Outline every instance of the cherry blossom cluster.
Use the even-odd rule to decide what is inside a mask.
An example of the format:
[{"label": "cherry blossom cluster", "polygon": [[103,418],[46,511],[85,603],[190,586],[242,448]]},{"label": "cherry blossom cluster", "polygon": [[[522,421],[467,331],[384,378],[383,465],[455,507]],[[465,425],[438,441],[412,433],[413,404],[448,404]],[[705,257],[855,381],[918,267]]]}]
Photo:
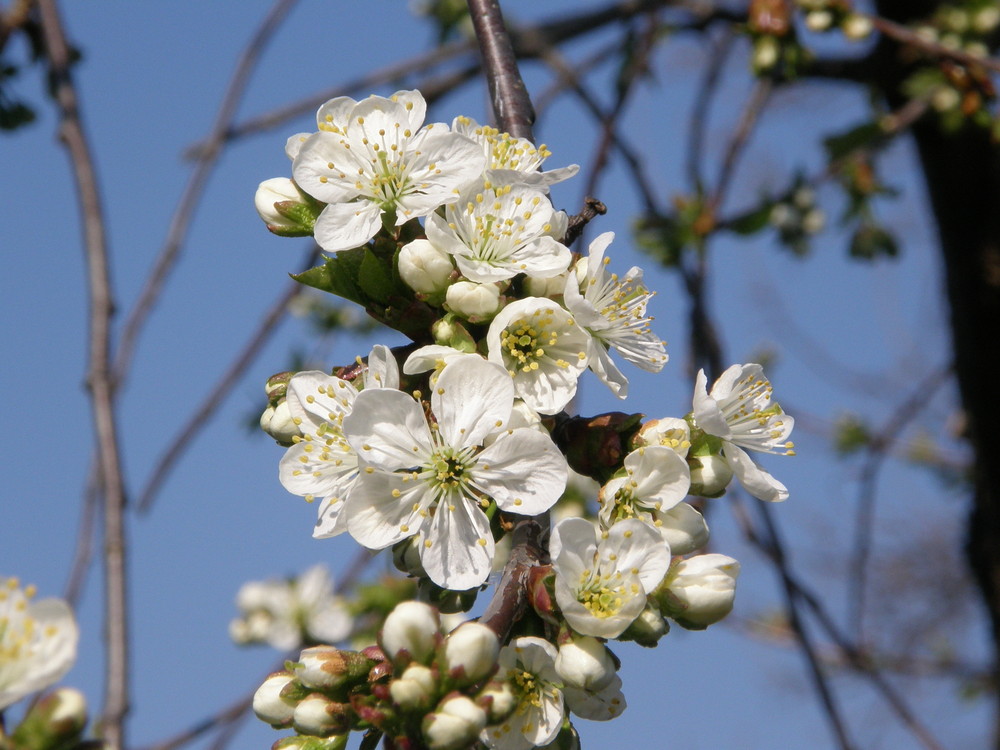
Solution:
[{"label": "cherry blossom cluster", "polygon": [[[379,344],[355,364],[332,371],[282,373],[269,379],[262,428],[288,449],[279,464],[279,480],[289,492],[319,503],[314,538],[348,534],[369,550],[392,548],[397,566],[465,610],[502,561],[497,545],[521,518],[559,516],[524,584],[530,609],[501,632],[470,622],[443,638],[435,610],[414,602],[403,603],[386,619],[377,648],[353,653],[321,646],[263,684],[254,708],[264,721],[299,732],[280,747],[339,747],[350,730],[380,731],[397,747],[464,748],[480,743],[507,750],[547,745],[572,728],[569,715],[606,721],[625,709],[616,659],[605,643],[614,638],[654,646],[673,624],[702,630],[731,611],[740,563],[725,555],[702,552],[710,539],[706,521],[687,497],[714,498],[723,495],[734,478],[752,495],[768,502],[787,499],[787,488],[753,460],[749,452],[793,455],[792,420],[776,403],[760,364],[730,366],[713,384],[699,371],[689,413],[683,418],[611,414],[586,419],[566,412],[588,370],[622,400],[629,394],[623,361],[655,374],[668,360],[663,341],[653,333],[647,308],[652,295],[639,268],[615,272],[608,253],[614,234],[601,234],[579,255],[566,244],[573,221],[551,203],[549,188],[576,173],[576,166],[542,172],[548,150],[465,118],[424,125],[426,106],[418,91],[401,91],[390,97],[336,98],[319,108],[316,132],[295,135],[285,144],[293,178],[267,179],[257,191],[256,208],[272,232],[285,236],[312,235],[328,256],[323,264],[294,278],[363,305],[370,315],[410,337],[412,344],[392,350]],[[591,477],[599,486],[595,513],[561,501],[575,472]]]},{"label": "cherry blossom cluster", "polygon": [[342,599],[334,595],[332,578],[324,565],[315,565],[297,578],[247,582],[239,590],[236,603],[241,615],[230,623],[230,635],[235,642],[242,645],[265,643],[280,651],[290,651],[311,643],[337,643],[348,637],[352,629],[352,618]]}]

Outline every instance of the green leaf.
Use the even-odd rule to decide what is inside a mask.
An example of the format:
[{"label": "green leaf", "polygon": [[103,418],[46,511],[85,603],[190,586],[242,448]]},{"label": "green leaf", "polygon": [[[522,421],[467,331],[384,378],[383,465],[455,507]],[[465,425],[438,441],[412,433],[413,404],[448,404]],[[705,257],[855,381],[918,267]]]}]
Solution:
[{"label": "green leaf", "polygon": [[364,305],[365,298],[359,285],[358,279],[366,248],[359,248],[337,253],[334,257],[328,258],[322,266],[318,266],[299,274],[292,274],[292,278],[305,285],[334,294],[353,302]]},{"label": "green leaf", "polygon": [[876,122],[869,122],[852,128],[846,132],[824,138],[824,146],[831,160],[841,159],[858,149],[870,146],[886,135],[884,131]]},{"label": "green leaf", "polygon": [[773,204],[769,201],[765,201],[759,206],[729,221],[725,224],[725,228],[741,235],[752,235],[764,229],[768,226],[771,213],[773,209]]},{"label": "green leaf", "polygon": [[851,240],[849,253],[852,257],[864,260],[875,260],[882,256],[893,257],[898,256],[898,244],[892,234],[880,226],[873,224],[862,224],[855,233]]},{"label": "green leaf", "polygon": [[362,291],[368,298],[384,305],[389,303],[396,289],[392,278],[391,257],[383,261],[370,250],[366,248],[360,265],[357,279],[358,285]]}]

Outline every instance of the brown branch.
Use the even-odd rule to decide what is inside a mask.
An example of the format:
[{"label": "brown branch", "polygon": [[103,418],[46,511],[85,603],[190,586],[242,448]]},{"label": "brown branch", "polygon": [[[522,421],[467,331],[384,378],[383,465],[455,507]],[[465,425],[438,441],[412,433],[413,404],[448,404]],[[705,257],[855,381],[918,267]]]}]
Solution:
[{"label": "brown branch", "polygon": [[235,72],[218,111],[211,133],[187,184],[172,218],[166,239],[140,294],[124,325],[114,363],[115,388],[120,387],[129,367],[140,332],[157,301],[168,276],[176,263],[194,212],[225,142],[225,134],[235,116],[238,105],[244,93],[255,65],[276,30],[295,4],[296,0],[276,0],[240,56]]},{"label": "brown branch", "polygon": [[534,141],[532,129],[535,114],[524,83],[519,71],[511,39],[506,29],[498,0],[468,0],[470,14],[478,42],[492,101],[493,112],[500,129],[516,137]]},{"label": "brown branch", "polygon": [[[137,508],[140,513],[148,512],[168,475],[184,453],[193,442],[195,436],[207,423],[221,405],[266,343],[286,314],[289,303],[301,290],[301,284],[291,281],[265,315],[240,352],[199,405],[195,408],[185,425],[179,430],[155,466],[139,496]],[[303,268],[307,269],[314,264],[320,250],[314,245],[308,254]]]},{"label": "brown branch", "polygon": [[528,585],[532,569],[547,562],[547,514],[537,517],[522,517],[518,519],[512,532],[511,554],[492,598],[479,621],[496,631],[501,643],[505,642],[513,625],[523,614],[527,605]]},{"label": "brown branch", "polygon": [[935,57],[952,59],[968,67],[979,67],[988,69],[1000,73],[1000,60],[977,56],[958,48],[951,48],[930,39],[925,38],[903,24],[875,15],[867,15],[873,27],[884,35],[904,44],[917,48]]},{"label": "brown branch", "polygon": [[855,520],[855,545],[851,557],[852,563],[850,576],[851,588],[848,598],[848,622],[854,623],[855,639],[860,645],[865,642],[863,627],[867,582],[867,570],[871,554],[874,514],[878,476],[892,446],[905,427],[930,405],[933,394],[953,376],[953,366],[950,362],[945,366],[936,368],[916,386],[912,394],[897,407],[879,432],[873,436],[868,446],[867,458],[861,471],[857,513]]},{"label": "brown branch", "polygon": [[90,147],[80,118],[78,97],[71,78],[69,49],[55,0],[39,0],[39,7],[54,96],[60,111],[59,134],[70,155],[81,209],[90,300],[88,388],[91,396],[104,505],[105,634],[107,644],[102,729],[109,750],[118,750],[124,746],[124,720],[129,708],[128,628],[126,588],[126,542],[124,518],[125,492],[116,426],[110,358],[111,321],[114,311],[102,206]]}]

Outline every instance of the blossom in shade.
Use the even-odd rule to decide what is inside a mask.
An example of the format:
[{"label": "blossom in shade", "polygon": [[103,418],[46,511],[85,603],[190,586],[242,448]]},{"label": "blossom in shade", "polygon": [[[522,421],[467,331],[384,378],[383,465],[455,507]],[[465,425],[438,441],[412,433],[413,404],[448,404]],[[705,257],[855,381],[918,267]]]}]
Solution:
[{"label": "blossom in shade", "polygon": [[[432,389],[430,405],[433,418],[429,421],[421,402],[404,393],[385,389],[361,392],[343,423],[343,435],[362,461],[362,470],[348,500],[346,512],[349,533],[361,544],[377,550],[414,536],[422,565],[432,581],[445,588],[464,591],[485,581],[492,569],[494,541],[485,510],[493,500],[502,511],[533,516],[550,508],[565,489],[568,469],[564,458],[548,435],[528,428],[507,429],[514,403],[514,383],[502,367],[475,356],[458,357],[444,367]],[[483,447],[489,437],[506,430],[509,434]]]},{"label": "blossom in shade", "polygon": [[17,578],[0,578],[0,712],[22,698],[51,686],[67,673],[75,660],[78,640],[78,629],[71,610],[64,600],[53,598],[34,600],[36,591],[34,586],[21,587]]},{"label": "blossom in shade", "polygon": [[751,459],[745,450],[794,456],[794,444],[787,440],[794,426],[794,419],[783,412],[779,404],[771,402],[772,388],[759,364],[749,363],[729,367],[708,392],[706,374],[700,369],[696,381],[693,402],[693,418],[696,426],[706,433],[722,440],[721,453],[742,485],[755,497],[768,501],[784,501],[788,496],[787,488]]},{"label": "blossom in shade", "polygon": [[589,337],[575,322],[572,315],[549,299],[528,297],[509,304],[493,319],[487,334],[489,359],[503,366],[513,379],[516,392],[532,409],[543,414],[554,414],[563,409],[576,393],[578,378],[587,365]]},{"label": "blossom in shade", "polygon": [[642,283],[642,270],[634,266],[623,278],[606,271],[609,259],[603,254],[615,236],[610,231],[599,236],[591,243],[587,260],[580,260],[584,273],[568,274],[564,291],[564,302],[580,326],[590,334],[589,363],[590,369],[621,398],[626,398],[628,381],[610,358],[608,350],[613,349],[629,362],[649,372],[659,372],[668,360],[663,341],[653,334],[649,326],[652,318],[646,315],[647,304],[652,295]]},{"label": "blossom in shade", "polygon": [[506,179],[545,189],[552,185],[570,178],[580,170],[577,164],[544,172],[540,171],[542,163],[552,154],[544,144],[537,147],[527,139],[515,137],[490,126],[481,125],[471,118],[459,115],[452,123],[453,130],[466,136],[480,144],[486,158],[486,168],[494,179],[502,175]]},{"label": "blossom in shade", "polygon": [[617,637],[640,615],[646,604],[646,595],[660,583],[670,564],[670,551],[659,532],[649,525],[635,519],[627,519],[615,524],[606,532],[599,532],[590,521],[580,518],[567,518],[556,525],[552,532],[550,550],[555,577],[555,592],[556,600],[568,624],[580,634],[608,638]]},{"label": "blossom in shade", "polygon": [[352,105],[338,107],[334,121],[346,114],[341,124],[311,135],[299,148],[293,161],[292,176],[301,189],[327,205],[316,220],[313,236],[324,250],[335,252],[360,246],[372,238],[383,225],[383,213],[391,224],[400,225],[413,218],[426,216],[441,206],[456,201],[464,188],[482,178],[485,162],[481,146],[467,137],[450,131],[447,125],[439,123],[422,126],[426,110],[425,102],[419,92],[400,92],[389,98],[374,96]]},{"label": "blossom in shade", "polygon": [[427,239],[436,247],[454,256],[459,269],[466,278],[481,283],[503,281],[522,273],[538,277],[551,277],[566,271],[571,259],[570,250],[557,240],[565,233],[567,222],[565,214],[555,210],[547,196],[539,190],[522,185],[487,183],[463,194],[460,200],[445,207],[443,217],[437,214],[429,215],[426,224]]},{"label": "blossom in shade", "polygon": [[[345,499],[357,477],[358,463],[356,454],[344,438],[341,427],[343,419],[350,411],[359,391],[352,383],[319,371],[304,371],[293,376],[288,384],[286,404],[301,433],[279,462],[279,478],[285,489],[294,494],[303,496],[310,502],[318,497],[322,499],[313,536],[317,538],[327,538],[346,531],[346,520],[341,513]],[[399,381],[398,367],[392,354],[387,347],[376,345],[371,352],[365,377],[365,389],[398,388]]]},{"label": "blossom in shade", "polygon": [[677,560],[672,566],[654,596],[658,599],[661,611],[686,628],[693,629],[702,629],[724,618],[732,610],[735,596],[736,583],[740,570],[739,561],[725,555],[713,553]]},{"label": "blossom in shade", "polygon": [[278,650],[286,651],[301,647],[305,642],[332,643],[343,640],[350,634],[353,621],[341,598],[334,595],[333,582],[326,567],[320,564],[312,567],[296,579],[289,580],[277,579],[244,583],[238,592],[236,604],[242,615],[230,623],[230,635],[239,644],[266,643]]}]

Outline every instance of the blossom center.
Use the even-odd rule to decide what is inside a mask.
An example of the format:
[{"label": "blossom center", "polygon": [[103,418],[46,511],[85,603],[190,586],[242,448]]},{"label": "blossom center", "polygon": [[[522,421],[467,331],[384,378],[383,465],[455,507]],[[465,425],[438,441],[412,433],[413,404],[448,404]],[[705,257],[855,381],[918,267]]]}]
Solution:
[{"label": "blossom center", "polygon": [[593,615],[598,618],[605,618],[617,615],[626,601],[631,598],[626,584],[621,573],[617,570],[610,574],[586,570],[581,573],[577,596],[578,601]]}]

